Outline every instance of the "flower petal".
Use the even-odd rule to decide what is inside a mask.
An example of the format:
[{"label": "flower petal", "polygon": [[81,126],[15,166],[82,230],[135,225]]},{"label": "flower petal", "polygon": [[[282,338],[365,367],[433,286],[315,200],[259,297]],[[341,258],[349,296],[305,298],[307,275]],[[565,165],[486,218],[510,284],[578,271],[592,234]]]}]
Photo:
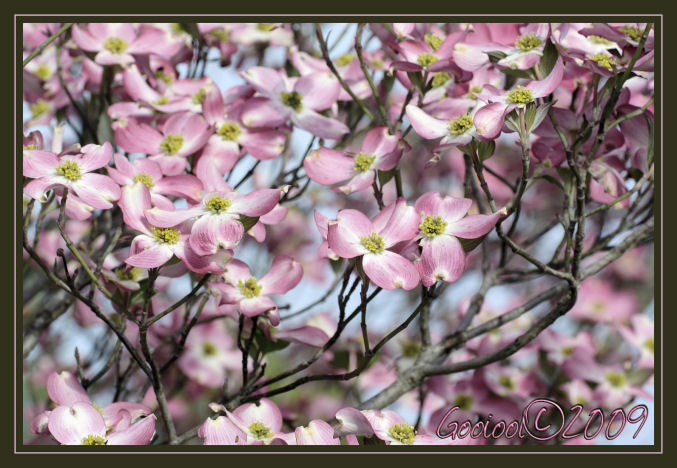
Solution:
[{"label": "flower petal", "polygon": [[363,257],[363,267],[366,274],[372,282],[383,289],[392,290],[400,288],[410,290],[417,286],[419,282],[419,275],[415,267],[410,261],[398,254],[387,250],[377,254],[368,254]]}]

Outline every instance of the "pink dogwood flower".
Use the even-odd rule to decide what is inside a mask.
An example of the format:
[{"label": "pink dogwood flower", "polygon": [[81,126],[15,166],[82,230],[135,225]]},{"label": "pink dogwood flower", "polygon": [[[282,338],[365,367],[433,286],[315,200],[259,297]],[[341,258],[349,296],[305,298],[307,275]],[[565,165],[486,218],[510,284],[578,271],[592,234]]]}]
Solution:
[{"label": "pink dogwood flower", "polygon": [[266,398],[262,398],[258,403],[247,403],[240,406],[231,412],[226,410],[226,414],[230,421],[246,435],[248,445],[255,445],[268,444],[272,443],[274,438],[282,435],[282,415],[278,407],[270,400]]},{"label": "pink dogwood flower", "polygon": [[399,143],[401,132],[397,132],[393,135],[389,135],[387,126],[380,126],[369,130],[363,142],[359,153],[353,156],[339,151],[323,147],[313,151],[305,158],[303,165],[309,177],[316,182],[324,185],[343,184],[335,189],[347,194],[365,189],[373,183],[378,170],[385,171],[393,169],[397,164],[402,155],[403,149]]},{"label": "pink dogwood flower", "polygon": [[274,258],[271,268],[265,275],[258,279],[252,275],[249,268],[244,262],[237,260],[232,260],[227,266],[223,274],[225,282],[214,284],[222,292],[222,302],[226,304],[237,304],[240,312],[247,317],[253,317],[265,314],[273,326],[277,326],[279,322],[279,314],[276,303],[268,296],[274,294],[285,294],[300,282],[303,275],[303,269],[300,263],[286,255],[279,255]]},{"label": "pink dogwood flower", "polygon": [[23,167],[23,175],[34,179],[25,186],[24,190],[27,195],[41,202],[47,201],[47,192],[51,189],[66,187],[83,202],[96,209],[109,209],[113,207],[112,202],[118,200],[121,194],[120,188],[110,177],[92,172],[107,165],[112,155],[112,145],[106,141],[102,146],[90,144],[83,147],[80,154],[74,156],[66,155],[59,157],[55,154],[47,151],[33,150],[24,150]]},{"label": "pink dogwood flower", "polygon": [[419,232],[418,236],[422,250],[420,260],[415,263],[425,287],[430,287],[438,281],[454,282],[460,277],[465,268],[465,253],[459,238],[468,239],[473,239],[481,237],[488,233],[493,228],[500,217],[506,215],[506,210],[502,209],[491,215],[484,215],[480,214],[465,216],[472,204],[472,200],[463,198],[441,197],[437,192],[427,192],[418,199],[415,204],[415,211],[420,217]]},{"label": "pink dogwood flower", "polygon": [[442,138],[434,150],[453,145],[467,145],[477,134],[473,120],[474,112],[467,112],[467,108],[455,113],[454,117],[444,120],[433,117],[418,107],[411,105],[407,105],[406,112],[408,118],[410,122],[417,134],[426,139],[433,139]]},{"label": "pink dogwood flower", "polygon": [[399,198],[396,202],[386,207],[371,220],[360,211],[349,209],[339,211],[336,220],[329,222],[327,239],[329,248],[341,258],[349,258],[362,257],[363,270],[372,282],[383,289],[392,290],[399,288],[410,290],[417,286],[419,279],[416,269],[410,261],[401,255],[391,250],[396,244],[413,239],[417,232],[418,215],[412,206],[407,206],[405,198]]},{"label": "pink dogwood flower", "polygon": [[428,434],[418,434],[414,427],[406,422],[399,414],[391,410],[367,410],[359,411],[353,408],[348,407],[340,410],[336,414],[336,418],[341,424],[339,432],[345,434],[347,433],[373,435],[386,442],[387,445],[428,445],[447,444],[447,441]]},{"label": "pink dogwood flower", "polygon": [[131,23],[103,23],[88,23],[85,29],[75,25],[71,30],[74,42],[83,50],[96,53],[95,62],[101,65],[128,65],[135,61],[134,54],[147,54],[152,53],[156,45],[163,43],[163,33],[156,29],[146,29],[140,33],[136,31]]},{"label": "pink dogwood flower", "polygon": [[340,439],[335,437],[334,436],[334,429],[327,422],[320,420],[313,420],[306,426],[300,426],[295,429],[296,445],[341,445]]},{"label": "pink dogwood flower", "polygon": [[207,418],[198,430],[198,437],[204,439],[204,445],[246,445],[247,441],[247,435],[241,430],[229,419],[225,416],[219,416],[216,418]]},{"label": "pink dogwood flower", "polygon": [[[476,94],[478,98],[490,103],[477,111],[474,116],[473,122],[478,135],[483,139],[488,140],[495,139],[500,134],[506,115],[516,108],[523,108],[538,98],[547,96],[555,90],[562,81],[564,69],[561,57],[558,57],[557,62],[548,76],[541,81],[530,81],[524,88],[520,85],[507,92],[497,91],[493,94]],[[485,89],[490,90],[489,85]]]},{"label": "pink dogwood flower", "polygon": [[348,127],[340,121],[322,115],[317,112],[329,108],[336,102],[340,89],[339,83],[327,72],[312,73],[298,78],[289,78],[284,73],[264,67],[253,67],[241,73],[242,77],[262,95],[269,101],[251,101],[243,111],[241,118],[245,125],[253,127],[280,125],[284,123],[289,119],[296,126],[309,132],[318,137],[336,140],[349,131]]}]

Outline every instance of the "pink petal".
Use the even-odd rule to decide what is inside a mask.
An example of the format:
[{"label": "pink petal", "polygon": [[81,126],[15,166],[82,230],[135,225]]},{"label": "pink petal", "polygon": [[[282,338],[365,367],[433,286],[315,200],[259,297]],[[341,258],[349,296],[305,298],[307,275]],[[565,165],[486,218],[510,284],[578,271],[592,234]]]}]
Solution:
[{"label": "pink petal", "polygon": [[342,152],[327,148],[322,147],[317,150],[311,151],[303,162],[304,168],[308,176],[314,181],[323,185],[330,185],[342,182],[351,178],[356,175],[354,167],[355,163],[355,159]]},{"label": "pink petal", "polygon": [[239,140],[245,148],[248,153],[260,160],[269,160],[280,156],[283,150],[286,137],[284,133],[276,130],[251,130],[244,133]]},{"label": "pink petal", "polygon": [[242,106],[241,118],[242,122],[248,127],[264,127],[268,128],[275,127],[285,124],[289,116],[289,111],[281,109],[277,106],[273,105],[270,100],[263,98],[251,98]]},{"label": "pink petal", "polygon": [[135,65],[133,65],[123,70],[123,76],[122,74],[124,88],[127,93],[133,100],[151,103],[155,102],[161,96],[157,91],[150,87]]},{"label": "pink petal", "polygon": [[407,206],[405,198],[399,198],[395,204],[392,214],[383,229],[377,232],[384,238],[386,248],[403,241],[413,239],[417,234],[419,230],[420,218],[416,210],[413,206]]},{"label": "pink petal", "polygon": [[257,404],[253,403],[244,404],[234,410],[233,413],[237,418],[249,425],[255,422],[261,422],[269,428],[274,433],[280,432],[282,425],[282,415],[278,407],[270,400],[266,398],[262,398]]},{"label": "pink petal", "polygon": [[279,339],[308,345],[313,347],[320,348],[325,345],[329,337],[326,332],[319,328],[312,326],[306,325],[304,326],[287,330],[277,330],[274,335],[275,339]]},{"label": "pink petal", "polygon": [[90,435],[104,437],[106,433],[106,428],[104,419],[100,412],[88,402],[77,402],[69,406],[59,406],[50,413],[48,425],[51,435],[60,443],[66,445],[78,445],[82,444],[82,440]]},{"label": "pink petal", "polygon": [[132,425],[123,431],[115,431],[107,437],[108,443],[111,445],[145,445],[149,444],[155,432],[156,415],[150,414]]},{"label": "pink petal", "polygon": [[46,176],[54,173],[56,167],[59,163],[58,157],[53,153],[47,151],[35,150],[23,150],[23,177],[37,178]]},{"label": "pink petal", "polygon": [[147,406],[139,403],[127,402],[114,402],[103,408],[104,419],[108,427],[112,427],[118,425],[122,413],[127,413],[129,416],[130,423],[142,416],[150,414],[153,411]]},{"label": "pink petal", "polygon": [[356,210],[351,209],[347,209],[339,212],[337,216],[337,220],[329,223],[327,240],[330,249],[342,258],[353,258],[362,255],[367,252],[360,240],[363,237],[370,236],[374,231],[374,227],[370,220],[362,213]]},{"label": "pink petal", "polygon": [[300,77],[296,82],[293,89],[302,95],[302,106],[317,111],[326,109],[336,102],[341,86],[337,79],[328,72],[316,72]]},{"label": "pink petal", "polygon": [[123,187],[120,200],[118,204],[123,214],[123,219],[126,224],[133,229],[144,232],[148,229],[145,215],[145,211],[151,209],[151,195],[148,188],[142,183],[137,183],[133,185]]},{"label": "pink petal", "polygon": [[262,296],[258,297],[242,299],[239,304],[240,313],[248,317],[252,317],[267,313],[277,309],[276,305],[268,296]]},{"label": "pink petal", "polygon": [[410,261],[396,253],[387,250],[377,254],[366,254],[363,258],[363,267],[366,274],[372,282],[383,289],[392,290],[400,288],[410,290],[417,286],[419,282],[419,275],[415,267]]},{"label": "pink petal", "polygon": [[189,174],[180,174],[182,175],[169,176],[162,178],[155,183],[155,190],[160,193],[167,195],[190,199],[195,202],[200,201],[203,189],[203,185],[197,177]]},{"label": "pink petal", "polygon": [[449,283],[456,281],[464,271],[465,265],[465,254],[461,243],[454,236],[440,235],[429,241],[424,241],[421,257],[421,261],[416,262],[416,266],[419,272],[423,285],[429,287],[439,281],[445,281]]},{"label": "pink petal", "polygon": [[119,126],[115,131],[115,140],[119,147],[128,152],[133,153],[155,154],[160,151],[160,144],[164,137],[158,132],[147,124],[140,124],[130,118],[124,126]]},{"label": "pink petal", "polygon": [[392,135],[389,134],[387,126],[379,126],[368,131],[362,144],[362,148],[361,149],[363,153],[379,156],[384,156],[392,152],[397,148],[399,139],[401,135],[399,131]]},{"label": "pink petal", "polygon": [[553,92],[560,84],[563,77],[564,69],[561,56],[559,56],[555,65],[549,75],[540,81],[532,81],[525,87],[533,91],[533,97],[537,98],[546,96]]},{"label": "pink petal", "polygon": [[46,387],[50,399],[58,405],[63,405],[68,406],[78,402],[90,402],[90,399],[85,390],[72,373],[65,371],[59,373],[53,372],[48,376]]},{"label": "pink petal", "polygon": [[95,52],[99,50],[101,46],[101,41],[93,37],[89,32],[82,28],[76,25],[74,25],[71,30],[71,34],[74,41],[79,47],[86,51]]},{"label": "pink petal", "polygon": [[246,435],[225,416],[220,416],[215,419],[208,418],[200,427],[198,431],[198,436],[204,440],[204,445],[246,445]]},{"label": "pink petal", "polygon": [[426,139],[433,139],[445,136],[449,133],[449,123],[445,121],[439,120],[428,115],[424,111],[413,105],[408,105],[406,109],[406,113],[409,120],[417,134]]},{"label": "pink petal", "polygon": [[340,422],[340,426],[336,431],[337,435],[353,434],[360,435],[369,435],[373,434],[373,430],[369,421],[362,412],[354,408],[347,407],[340,410],[336,413],[335,418]]},{"label": "pink petal", "polygon": [[241,73],[241,76],[260,93],[266,96],[272,96],[278,94],[284,90],[284,82],[278,71],[270,68],[254,66]]},{"label": "pink petal", "polygon": [[271,211],[279,201],[280,197],[280,190],[276,189],[259,189],[245,195],[239,194],[232,194],[231,197],[232,202],[231,211],[253,217],[261,216]]},{"label": "pink petal", "polygon": [[502,102],[494,102],[479,109],[475,114],[473,118],[473,122],[478,135],[484,139],[490,140],[496,138],[501,132],[504,122],[506,114],[511,110],[512,107]]},{"label": "pink petal", "polygon": [[227,281],[234,285],[237,285],[239,281],[245,281],[253,276],[252,275],[250,270],[246,263],[236,259],[233,259],[227,266],[223,275],[226,280]]},{"label": "pink petal", "polygon": [[308,425],[308,427],[297,427],[295,431],[297,445],[340,445],[340,440],[334,437],[334,429],[327,422],[320,420],[312,420]]},{"label": "pink petal", "polygon": [[334,140],[338,139],[343,135],[349,132],[348,128],[345,124],[338,120],[326,117],[312,110],[304,108],[299,112],[295,112],[291,114],[291,119],[294,124],[300,128],[305,130],[318,137]]},{"label": "pink petal", "polygon": [[292,257],[285,255],[277,255],[274,259],[270,270],[260,279],[259,283],[262,288],[260,293],[265,295],[272,294],[284,294],[296,286],[301,281],[303,274],[303,268],[299,262],[295,261]]},{"label": "pink petal", "polygon": [[235,219],[232,215],[213,215],[209,214],[201,217],[193,224],[189,241],[192,248],[198,255],[210,255],[215,253],[220,249],[233,249],[240,241],[244,233],[244,228],[240,222]]},{"label": "pink petal", "polygon": [[447,227],[446,232],[457,237],[470,239],[480,237],[486,234],[493,229],[499,219],[503,216],[505,216],[505,211],[501,210],[491,215],[484,215],[480,214],[470,215],[464,218],[449,223]]},{"label": "pink petal", "polygon": [[129,257],[129,258],[124,261],[129,265],[142,268],[156,268],[163,265],[172,258],[173,254],[172,250],[165,246],[157,245]]},{"label": "pink petal", "polygon": [[83,155],[81,159],[81,167],[84,172],[89,172],[100,168],[108,164],[113,154],[112,145],[107,141],[102,145],[89,144],[83,147],[81,151]]},{"label": "pink petal", "polygon": [[375,170],[368,170],[364,172],[354,173],[354,175],[348,182],[332,190],[342,192],[346,194],[349,194],[363,190],[371,186],[373,183],[375,175]]},{"label": "pink petal", "polygon": [[189,209],[169,211],[160,209],[156,207],[145,211],[146,219],[155,227],[167,228],[176,226],[194,217],[201,216],[204,212],[201,207],[189,208]]},{"label": "pink petal", "polygon": [[93,190],[97,197],[105,202],[117,201],[121,195],[121,191],[120,187],[114,180],[107,176],[96,173],[87,173],[82,175],[81,179],[73,184],[73,188],[81,199],[96,208],[101,208],[110,207],[108,203],[102,203],[98,206],[85,199],[82,192],[86,186],[86,191]]}]

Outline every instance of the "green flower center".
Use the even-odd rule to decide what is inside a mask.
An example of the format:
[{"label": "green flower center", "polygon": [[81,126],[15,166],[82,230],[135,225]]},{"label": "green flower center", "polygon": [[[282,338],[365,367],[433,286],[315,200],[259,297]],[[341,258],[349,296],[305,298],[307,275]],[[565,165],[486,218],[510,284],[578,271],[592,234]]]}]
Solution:
[{"label": "green flower center", "polygon": [[590,35],[589,37],[588,35],[588,39],[594,43],[598,44],[609,45],[615,44],[611,41],[605,38],[595,35]]},{"label": "green flower center", "polygon": [[158,105],[163,105],[168,103],[169,101],[168,97],[166,96],[162,96],[154,101],[153,104]]},{"label": "green flower center", "polygon": [[229,31],[226,30],[222,28],[221,28],[213,30],[209,34],[210,36],[218,39],[222,42],[228,42],[229,40]]},{"label": "green flower center", "polygon": [[88,435],[88,436],[82,439],[82,445],[107,445],[107,440],[100,436]]},{"label": "green flower center", "polygon": [[499,384],[505,388],[508,389],[514,389],[514,383],[510,376],[503,375],[499,377]]},{"label": "green flower center", "polygon": [[153,227],[152,232],[157,242],[165,244],[175,244],[178,242],[180,235],[179,231],[175,228],[163,228]]},{"label": "green flower center", "polygon": [[509,102],[517,104],[528,104],[534,100],[533,93],[530,89],[518,85],[514,90],[510,91],[506,100]]},{"label": "green flower center", "polygon": [[168,155],[173,155],[177,153],[181,148],[183,144],[184,140],[183,136],[176,134],[168,134],[163,140],[160,144],[160,146],[163,152]]},{"label": "green flower center", "polygon": [[247,298],[251,298],[258,297],[260,293],[261,289],[261,285],[258,284],[255,278],[251,277],[245,281],[239,280],[238,283],[238,287],[241,293]]},{"label": "green flower center", "polygon": [[138,278],[142,270],[143,269],[135,267],[128,270],[123,267],[116,270],[116,277],[120,280],[125,281],[129,280],[134,281]]},{"label": "green flower center", "polygon": [[454,401],[454,405],[459,407],[459,409],[464,410],[466,410],[470,408],[473,402],[473,398],[471,395],[463,394],[458,394],[455,399]]},{"label": "green flower center", "polygon": [[123,39],[115,37],[111,37],[106,40],[104,44],[105,49],[109,51],[114,54],[118,54],[122,53],[127,49],[128,45],[127,41]]},{"label": "green flower center", "polygon": [[79,180],[82,176],[80,168],[77,162],[70,160],[66,160],[66,161],[56,166],[56,173],[64,177],[69,180],[74,181]]},{"label": "green flower center", "polygon": [[194,94],[192,98],[195,104],[201,105],[206,95],[206,91],[204,88],[200,88],[198,92]]},{"label": "green flower center", "polygon": [[611,70],[615,64],[614,59],[609,55],[601,53],[593,55],[589,58],[599,64],[599,65]]},{"label": "green flower center", "polygon": [[257,27],[257,29],[261,31],[268,32],[272,30],[275,26],[274,24],[260,23],[258,23],[256,27]]},{"label": "green flower center", "polygon": [[242,132],[241,127],[236,123],[229,121],[227,121],[220,127],[217,133],[225,140],[230,141],[235,141]]},{"label": "green flower center", "polygon": [[416,357],[419,353],[421,349],[421,345],[417,342],[410,340],[404,341],[401,346],[402,354],[406,357],[411,358]]},{"label": "green flower center", "polygon": [[34,150],[36,148],[35,145],[36,144],[30,144],[28,145],[23,145],[23,150]]},{"label": "green flower center", "polygon": [[260,439],[264,439],[272,437],[274,435],[267,426],[260,422],[254,422],[249,426],[249,430],[255,438]]},{"label": "green flower center", "polygon": [[355,157],[354,171],[359,172],[365,172],[369,170],[376,159],[375,155],[368,154],[361,152]]},{"label": "green flower center", "polygon": [[281,94],[282,101],[285,106],[289,107],[298,112],[302,109],[302,102],[303,98],[297,91],[287,92],[282,91]]},{"label": "green flower center", "polygon": [[30,104],[30,110],[34,118],[36,118],[42,115],[48,111],[50,107],[48,102],[42,99],[38,99],[35,103]]},{"label": "green flower center", "polygon": [[385,251],[385,243],[382,237],[374,232],[368,236],[364,236],[360,238],[361,243],[369,252],[374,253],[379,253]]},{"label": "green flower center", "polygon": [[467,114],[459,117],[450,122],[450,130],[452,134],[456,135],[460,135],[473,128],[473,120],[471,116]]},{"label": "green flower center", "polygon": [[217,353],[217,349],[215,345],[213,343],[209,342],[204,342],[202,346],[202,352],[204,356],[212,356],[216,354]]},{"label": "green flower center", "polygon": [[149,189],[154,187],[154,182],[153,177],[147,174],[141,173],[136,175],[135,175],[133,179],[135,183],[140,182],[147,186]]},{"label": "green flower center", "polygon": [[596,300],[592,302],[592,307],[593,311],[597,313],[601,312],[605,310],[605,304],[603,301],[599,300]]},{"label": "green flower center", "polygon": [[606,373],[606,377],[610,384],[615,387],[621,387],[625,385],[627,381],[625,374],[626,373],[610,371]]},{"label": "green flower center", "polygon": [[639,42],[642,36],[643,32],[642,30],[637,27],[627,25],[629,26],[623,26],[619,28],[619,31],[623,32],[625,34],[629,37],[635,42]]},{"label": "green flower center", "polygon": [[650,338],[646,340],[643,345],[648,350],[653,354],[654,352],[654,338]]},{"label": "green flower center", "polygon": [[573,352],[573,347],[571,346],[566,346],[561,350],[563,355],[568,356],[570,356]]},{"label": "green flower center", "polygon": [[215,214],[219,214],[229,209],[232,203],[229,199],[221,197],[217,195],[213,195],[205,204],[205,207],[210,211]]},{"label": "green flower center", "polygon": [[405,444],[410,444],[416,441],[416,437],[414,427],[406,423],[401,424],[396,424],[392,426],[389,430],[389,434],[395,439]]},{"label": "green flower center", "polygon": [[352,62],[355,57],[355,55],[351,53],[345,53],[337,58],[336,60],[336,64],[340,66],[344,66],[347,65]]},{"label": "green flower center", "polygon": [[373,67],[378,69],[383,68],[384,64],[384,63],[381,59],[377,58],[374,59],[370,61]]},{"label": "green flower center", "polygon": [[518,38],[515,43],[515,47],[523,51],[529,51],[541,45],[544,42],[533,34],[528,34]]},{"label": "green flower center", "polygon": [[451,79],[450,75],[448,73],[444,72],[434,73],[432,80],[432,83],[433,87],[439,87],[443,85]]},{"label": "green flower center", "polygon": [[429,34],[425,34],[424,39],[427,44],[435,51],[437,51],[443,42],[443,39],[436,35],[432,33],[427,33]]},{"label": "green flower center", "polygon": [[482,89],[482,87],[476,85],[471,87],[468,93],[468,97],[471,99],[475,100],[479,99],[472,93],[481,93]]},{"label": "green flower center", "polygon": [[167,84],[169,84],[173,82],[173,76],[160,69],[155,72],[155,77],[159,79]]},{"label": "green flower center", "polygon": [[176,35],[187,33],[187,32],[183,25],[179,23],[171,23],[171,28],[172,32]]},{"label": "green flower center", "polygon": [[46,65],[42,64],[43,65],[40,65],[35,69],[33,73],[37,76],[44,81],[45,81],[51,76],[52,72],[50,68]]},{"label": "green flower center", "polygon": [[443,233],[446,228],[448,223],[439,216],[433,217],[427,214],[423,221],[419,226],[420,231],[428,238],[432,238]]},{"label": "green flower center", "polygon": [[422,53],[418,55],[417,60],[418,64],[422,67],[426,68],[439,60],[439,58],[434,55],[430,53]]}]

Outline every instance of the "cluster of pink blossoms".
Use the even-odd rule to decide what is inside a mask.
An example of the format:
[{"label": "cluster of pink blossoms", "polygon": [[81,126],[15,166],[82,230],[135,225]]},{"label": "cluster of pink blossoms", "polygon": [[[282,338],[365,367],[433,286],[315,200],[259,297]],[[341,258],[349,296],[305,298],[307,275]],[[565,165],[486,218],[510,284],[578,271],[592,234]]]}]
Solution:
[{"label": "cluster of pink blossoms", "polygon": [[[46,206],[54,202],[64,210],[66,232],[78,247],[105,214],[122,225],[120,240],[101,261],[85,254],[85,262],[127,307],[131,320],[92,284],[81,289],[109,315],[124,321],[123,337],[135,344],[146,331],[154,354],[181,370],[166,381],[185,387],[185,400],[232,386],[257,386],[251,374],[263,364],[263,344],[298,343],[303,352],[329,349],[338,324],[325,312],[297,326],[283,326],[278,299],[305,280],[321,282],[325,267],[347,265],[367,288],[409,291],[457,281],[475,260],[471,251],[515,210],[511,185],[523,162],[490,160],[497,145],[529,147],[526,158],[538,165],[533,178],[567,186],[568,150],[606,101],[596,102],[598,83],[633,69],[608,120],[621,122],[597,138],[597,126],[577,150],[590,156],[589,200],[606,205],[629,193],[632,170],[650,164],[654,45],[653,29],[643,43],[642,55],[634,57],[646,24],[532,23],[446,25],[401,23],[369,25],[381,49],[334,57],[331,68],[323,58],[302,49],[290,24],[200,23],[188,31],[183,24],[75,23],[59,45],[52,44],[24,68],[24,99],[31,113],[24,130],[54,124],[49,148],[40,129],[23,136],[24,196]],[[407,393],[402,404],[408,410],[420,408],[428,416],[418,431],[394,410],[357,410],[330,396],[321,416],[299,426],[306,402],[286,411],[265,397],[230,410],[220,404],[208,405],[217,415],[204,420],[197,433],[206,445],[358,445],[358,435],[396,445],[456,443],[434,436],[436,424],[453,402],[469,418],[492,413],[506,418],[518,416],[520,403],[548,389],[535,367],[518,368],[507,361],[455,376],[434,376],[426,382],[424,402]],[[580,283],[579,302],[568,314],[586,326],[605,325],[632,346],[635,353],[605,353],[587,328],[571,336],[549,329],[525,350],[557,367],[558,393],[570,403],[598,404],[606,408],[626,405],[632,396],[650,397],[624,365],[631,361],[641,370],[653,369],[653,320],[639,314],[636,294],[615,289],[606,279],[590,278]],[[152,389],[141,396],[145,404],[116,401],[100,410],[73,374],[49,372],[45,384],[54,408],[37,412],[29,430],[64,444],[149,444],[155,435],[157,401]],[[365,370],[357,390],[369,393],[395,381],[398,370],[414,364],[420,346],[409,336],[380,350],[380,360]],[[205,298],[190,329],[189,312],[199,301],[188,301],[144,330],[141,322],[172,308],[171,291],[178,277],[189,277],[193,285],[204,278]],[[505,347],[532,323],[526,319],[468,341],[460,355],[469,359]],[[482,195],[458,188],[472,178],[461,154],[478,166],[496,169],[487,177],[497,203],[489,208],[478,203]],[[203,73],[208,59],[194,54],[195,44],[215,52],[223,68],[233,65],[238,83],[223,90],[223,82]],[[50,267],[65,244],[56,230],[35,233],[36,254]],[[361,359],[359,340],[355,338],[311,369],[337,374],[334,364],[344,357],[353,366]],[[59,23],[24,26],[25,57],[61,27]],[[79,299],[73,317],[83,328],[101,321]],[[548,191],[540,200],[525,195],[523,206],[544,211],[556,204]],[[313,138],[305,154],[291,164],[299,133]],[[93,103],[92,95],[101,101],[97,125],[78,104]],[[475,327],[500,315],[490,307],[482,307],[472,323]],[[266,61],[266,47],[283,49],[285,62]],[[179,418],[189,405],[170,397],[169,412]],[[466,312],[465,302],[444,324],[456,327]],[[77,140],[68,142],[63,123],[76,121]],[[257,353],[243,348],[242,330],[248,328]],[[103,251],[109,236],[99,235],[91,244]],[[232,179],[247,164],[252,168],[238,184]],[[337,195],[330,201],[316,189],[319,184]],[[70,257],[65,271],[77,271],[81,265]],[[45,214],[45,223],[57,220],[59,209]],[[145,310],[140,293],[152,286]],[[163,347],[180,343],[180,357]],[[246,401],[271,388],[261,384]],[[289,203],[305,194],[305,205]],[[630,195],[615,206],[628,206]]]}]

